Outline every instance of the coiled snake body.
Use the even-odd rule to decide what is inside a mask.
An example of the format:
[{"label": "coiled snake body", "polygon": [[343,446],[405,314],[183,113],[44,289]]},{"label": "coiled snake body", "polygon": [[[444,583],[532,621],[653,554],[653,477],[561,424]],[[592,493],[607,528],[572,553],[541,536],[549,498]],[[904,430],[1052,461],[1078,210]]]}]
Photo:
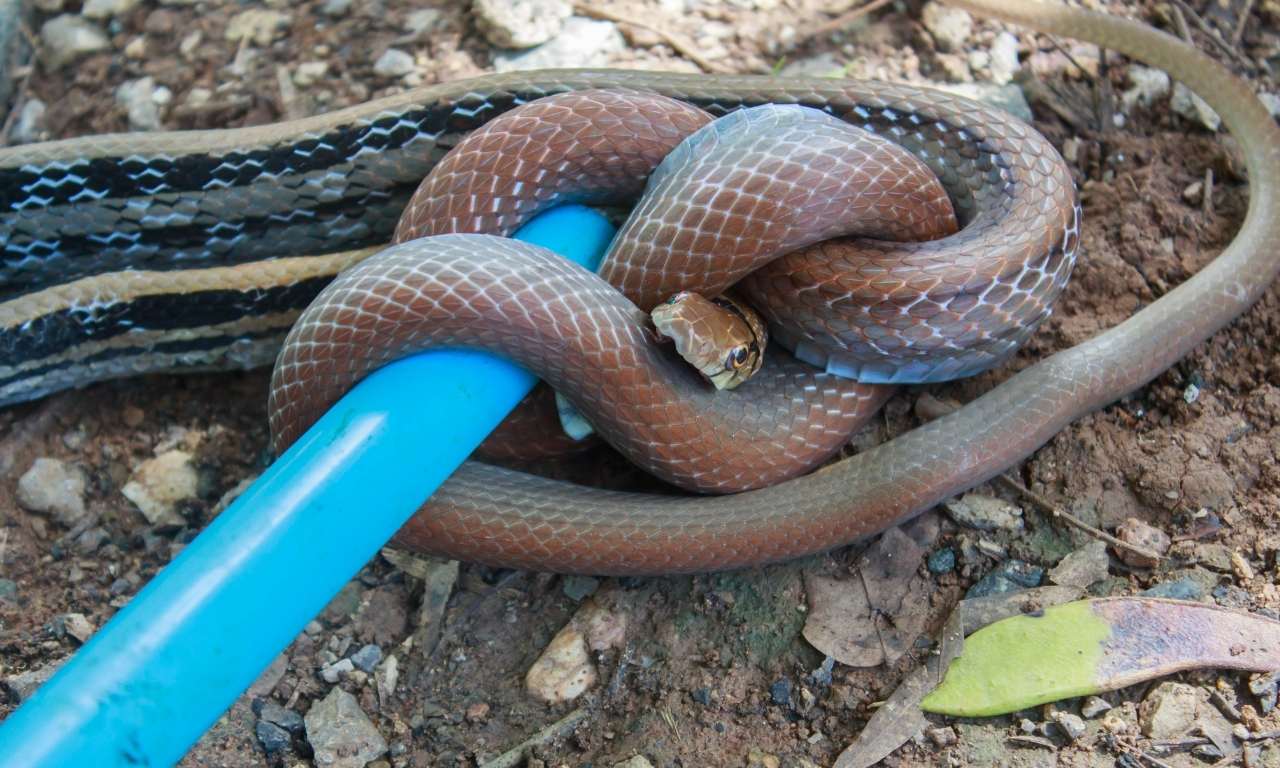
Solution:
[{"label": "coiled snake body", "polygon": [[[816,107],[899,142],[933,170],[946,186],[968,238],[995,212],[1015,210],[1020,186],[1056,174],[1051,149],[1019,122],[969,102],[903,86],[743,77],[688,77],[636,73],[582,72],[498,76],[433,88],[290,124],[203,134],[97,137],[0,152],[0,204],[7,236],[0,262],[0,401],[20,400],[89,380],[160,368],[259,363],[271,356],[297,311],[336,272],[368,252],[263,260],[268,255],[315,253],[335,245],[377,242],[388,234],[411,189],[447,146],[500,111],[549,92],[617,87],[662,94],[720,113],[755,104],[795,103]],[[955,0],[954,5],[1105,46],[1161,67],[1205,97],[1239,139],[1252,181],[1249,213],[1234,243],[1197,275],[1113,330],[1026,369],[961,410],[859,455],[766,488],[720,497],[643,496],[588,489],[474,463],[462,467],[398,535],[403,545],[471,560],[560,571],[647,573],[718,569],[772,561],[834,547],[880,530],[1000,471],[1039,447],[1068,422],[1144,384],[1255,301],[1280,268],[1272,244],[1280,237],[1280,132],[1247,87],[1202,54],[1141,24],[1065,8],[1000,0]],[[305,424],[289,371],[333,373],[286,351],[276,377],[274,426],[283,445]],[[1074,218],[1060,196],[1048,195],[1061,222],[1059,244],[1037,243],[1050,284],[1069,267]],[[435,239],[433,269],[451,269],[464,259],[469,235]],[[378,258],[405,274],[416,266],[394,261],[418,247],[411,243]],[[296,331],[310,347],[319,341],[312,328]],[[718,478],[707,489],[734,488]],[[1015,271],[1010,292],[1023,282]]]}]

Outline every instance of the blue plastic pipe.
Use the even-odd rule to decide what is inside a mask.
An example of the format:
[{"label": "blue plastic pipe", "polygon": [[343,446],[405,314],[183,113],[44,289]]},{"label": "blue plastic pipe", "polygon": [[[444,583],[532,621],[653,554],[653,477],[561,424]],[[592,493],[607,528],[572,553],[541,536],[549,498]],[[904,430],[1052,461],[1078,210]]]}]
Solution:
[{"label": "blue plastic pipe", "polygon": [[[0,727],[0,767],[83,768],[174,764],[472,451],[533,386],[535,377],[513,364],[482,352],[436,351],[407,358],[375,372],[343,398],[268,469]],[[613,227],[599,214],[580,206],[565,206],[543,214],[517,233],[517,238],[540,244],[594,269],[613,235]]]}]

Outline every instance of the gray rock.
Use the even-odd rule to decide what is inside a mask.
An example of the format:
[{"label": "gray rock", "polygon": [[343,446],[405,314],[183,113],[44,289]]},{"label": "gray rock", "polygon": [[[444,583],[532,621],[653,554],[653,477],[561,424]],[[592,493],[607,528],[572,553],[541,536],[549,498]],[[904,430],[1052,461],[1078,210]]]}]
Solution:
[{"label": "gray rock", "polygon": [[110,42],[106,34],[94,23],[78,16],[67,14],[63,14],[47,21],[41,26],[41,54],[51,69],[58,69],[84,55],[109,48]]},{"label": "gray rock", "polygon": [[87,0],[82,7],[81,15],[87,18],[98,20],[103,20],[124,15],[130,12],[140,4],[140,0]]},{"label": "gray rock", "polygon": [[1085,733],[1086,727],[1082,718],[1069,712],[1058,711],[1053,714],[1055,724],[1061,733],[1066,736],[1068,740],[1074,741]]},{"label": "gray rock", "polygon": [[116,102],[127,111],[130,129],[136,131],[154,131],[161,128],[160,105],[168,100],[165,95],[168,89],[162,90],[156,86],[154,78],[148,76],[121,84],[116,91]]},{"label": "gray rock", "polygon": [[1001,109],[1026,122],[1033,121],[1031,109],[1021,88],[1014,84],[1000,85],[980,83],[943,84],[932,83],[930,87],[988,104]]},{"label": "gray rock", "polygon": [[635,755],[627,760],[620,762],[614,764],[613,768],[653,768],[652,764],[647,758],[642,755]]},{"label": "gray rock", "polygon": [[535,48],[523,52],[498,54],[494,58],[494,67],[498,72],[552,68],[565,68],[599,66],[606,63],[611,55],[625,49],[625,41],[614,23],[573,16],[566,22],[560,34],[551,40]]},{"label": "gray rock", "polygon": [[308,741],[313,748],[316,765],[325,768],[360,768],[387,752],[387,743],[360,707],[355,697],[340,688],[334,687],[323,700],[314,704],[305,717],[305,727]]},{"label": "gray rock", "polygon": [[374,675],[375,687],[378,693],[380,702],[385,706],[397,688],[399,672],[397,656],[391,655],[381,664],[377,667]]},{"label": "gray rock", "polygon": [[1167,73],[1157,69],[1135,64],[1129,67],[1127,77],[1130,87],[1121,94],[1121,102],[1125,111],[1129,111],[1136,105],[1147,107],[1169,95],[1171,87],[1171,81]]},{"label": "gray rock", "polygon": [[197,496],[199,478],[191,454],[180,450],[169,450],[140,464],[122,490],[123,495],[137,507],[152,525],[164,527],[178,527],[186,523],[178,512],[178,505]]},{"label": "gray rock", "polygon": [[406,75],[414,71],[415,65],[413,57],[407,52],[394,48],[388,48],[377,60],[374,65],[374,73],[381,77],[396,78]]},{"label": "gray rock", "polygon": [[1094,541],[1089,544],[1066,555],[1048,574],[1050,581],[1058,585],[1086,587],[1107,577],[1109,562],[1106,542]]},{"label": "gray rock", "polygon": [[1158,584],[1143,592],[1144,596],[1151,597],[1193,601],[1203,600],[1206,593],[1202,585],[1192,578],[1186,577],[1175,580]]},{"label": "gray rock", "polygon": [[941,50],[947,52],[962,50],[970,37],[973,27],[973,20],[968,12],[946,6],[934,0],[926,4],[922,10],[922,22]]},{"label": "gray rock", "polygon": [[417,35],[427,32],[440,23],[443,17],[439,9],[433,8],[423,8],[411,12],[406,15],[404,25],[406,31],[411,35]]},{"label": "gray rock", "polygon": [[[1116,537],[1127,544],[1147,549],[1157,555],[1162,555],[1169,550],[1171,543],[1169,536],[1161,530],[1150,525],[1136,518],[1131,517],[1120,523],[1115,532]],[[1140,553],[1123,547],[1117,547],[1113,550],[1118,559],[1131,566],[1145,568],[1154,567],[1159,561]]]},{"label": "gray rock", "polygon": [[258,714],[260,719],[278,726],[288,732],[295,734],[301,734],[305,727],[304,720],[300,714],[273,701],[265,701]]},{"label": "gray rock", "polygon": [[499,48],[516,49],[525,49],[545,43],[559,34],[573,11],[572,3],[567,0],[474,0],[472,6],[477,25],[488,41]]},{"label": "gray rock", "polygon": [[1175,682],[1164,682],[1149,693],[1139,707],[1139,723],[1144,735],[1157,740],[1177,739],[1187,734],[1195,724],[1198,704],[1196,689],[1189,685]]},{"label": "gray rock", "polygon": [[67,613],[60,617],[62,624],[67,634],[77,640],[80,644],[84,644],[93,634],[95,629],[92,623],[81,613]]},{"label": "gray rock", "polygon": [[1014,531],[1021,530],[1023,526],[1023,511],[1020,507],[998,498],[971,493],[959,498],[944,502],[944,507],[950,516],[959,524],[979,530],[1005,530]]},{"label": "gray rock", "polygon": [[1273,117],[1280,117],[1280,94],[1263,92],[1258,94],[1258,97]]},{"label": "gray rock", "polygon": [[367,673],[372,673],[377,665],[382,659],[382,650],[377,644],[367,644],[352,654],[350,658],[355,667]]},{"label": "gray rock", "polygon": [[17,500],[22,507],[33,512],[50,515],[61,524],[72,529],[83,520],[86,514],[85,495],[87,478],[81,469],[54,458],[42,457],[37,459],[18,481]]},{"label": "gray rock", "polygon": [[950,547],[945,547],[930,554],[927,559],[926,564],[928,571],[935,575],[941,575],[952,572],[955,569],[957,557],[954,549]]},{"label": "gray rock", "polygon": [[352,4],[352,0],[326,0],[321,8],[321,13],[327,16],[336,18],[344,16],[350,11]]},{"label": "gray rock", "polygon": [[327,75],[329,66],[327,61],[307,61],[299,63],[293,75],[293,79],[294,83],[301,87],[309,87]]},{"label": "gray rock", "polygon": [[1004,85],[1012,81],[1019,69],[1018,50],[1018,40],[1014,35],[1006,31],[998,34],[992,43],[989,52],[990,58],[987,66],[990,80],[998,85]]},{"label": "gray rock", "polygon": [[1221,125],[1221,118],[1205,101],[1180,82],[1174,85],[1170,106],[1177,113],[1188,119],[1198,123],[1210,131],[1217,131]]},{"label": "gray rock", "polygon": [[598,588],[600,583],[597,578],[571,575],[564,578],[562,590],[565,595],[576,602],[579,602],[593,594]]},{"label": "gray rock", "polygon": [[795,60],[786,64],[778,74],[789,77],[823,77],[836,78],[845,76],[845,66],[836,55],[830,52],[824,52],[814,56]]},{"label": "gray rock", "polygon": [[45,131],[44,118],[47,109],[45,103],[39,99],[31,98],[24,103],[12,130],[12,136],[15,143],[22,144],[31,143],[43,140]]},{"label": "gray rock", "polygon": [[270,722],[259,720],[255,726],[255,733],[264,750],[268,753],[274,753],[283,751],[289,748],[291,744],[290,734],[282,728]]},{"label": "gray rock", "polygon": [[227,25],[224,36],[227,41],[236,42],[246,39],[261,47],[268,46],[285,32],[291,23],[290,15],[274,10],[253,8],[239,13],[232,17]]},{"label": "gray rock", "polygon": [[62,659],[45,665],[39,668],[10,676],[4,679],[4,686],[15,699],[20,703],[28,698],[59,669],[66,659]]},{"label": "gray rock", "polygon": [[1081,705],[1081,714],[1086,718],[1091,719],[1104,712],[1112,709],[1112,705],[1103,699],[1097,696],[1088,696]]},{"label": "gray rock", "polygon": [[342,658],[328,665],[321,670],[321,676],[324,681],[334,685],[354,670],[354,664],[350,658]]},{"label": "gray rock", "polygon": [[17,601],[18,590],[16,582],[10,579],[4,578],[0,578],[0,600],[15,602]]},{"label": "gray rock", "polygon": [[967,591],[966,598],[973,598],[1004,594],[1038,586],[1043,576],[1043,569],[1019,560],[1007,560],[998,568],[982,578]]}]

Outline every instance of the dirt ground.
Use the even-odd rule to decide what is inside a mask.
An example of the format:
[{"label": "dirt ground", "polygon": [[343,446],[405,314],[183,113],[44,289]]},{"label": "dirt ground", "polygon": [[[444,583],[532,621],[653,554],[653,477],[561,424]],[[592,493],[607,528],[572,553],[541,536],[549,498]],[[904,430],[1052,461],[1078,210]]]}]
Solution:
[{"label": "dirt ground", "polygon": [[[423,644],[421,563],[375,557],[286,652],[280,665],[222,718],[182,763],[191,766],[313,765],[312,747],[300,733],[269,754],[255,731],[264,701],[304,714],[333,689],[321,670],[368,643],[399,659],[399,682],[393,694],[379,695],[374,674],[346,673],[340,680],[391,746],[374,766],[476,766],[580,707],[586,719],[532,751],[527,766],[611,766],[639,753],[655,766],[828,766],[930,647],[926,637],[893,663],[863,670],[838,663],[824,680],[823,655],[802,638],[809,576],[848,576],[860,546],[790,564],[722,575],[590,582],[462,565],[433,642]],[[266,372],[146,377],[104,384],[0,410],[0,680],[44,667],[70,655],[79,645],[64,616],[79,612],[98,628],[206,524],[232,493],[267,464]],[[1175,539],[1170,556],[1155,570],[1128,567],[1114,557],[1092,594],[1129,594],[1191,574],[1217,603],[1280,617],[1280,520],[1280,298],[1274,286],[1256,307],[1140,392],[1071,426],[1014,471],[1024,483],[1089,523],[1110,531],[1130,516],[1147,521]],[[35,97],[48,105],[40,135],[53,139],[129,128],[128,116],[112,95],[119,84],[148,75],[172,94],[160,111],[163,128],[211,128],[261,124],[349,105],[405,87],[489,72],[496,54],[463,6],[439,6],[423,29],[411,31],[410,13],[426,8],[399,0],[353,4],[337,15],[322,2],[267,3],[288,16],[266,42],[231,43],[224,36],[232,16],[257,4],[213,2],[160,4],[144,0],[105,24],[110,45],[65,67],[18,72],[18,106]],[[1081,76],[1050,39],[1013,28],[1024,73],[1044,63],[1045,87],[1028,89],[1037,127],[1065,152],[1080,187],[1084,209],[1081,260],[1057,312],[1011,365],[965,382],[900,392],[873,433],[882,438],[918,423],[912,407],[923,392],[964,402],[1042,356],[1086,339],[1162,295],[1205,264],[1233,238],[1248,198],[1232,141],[1172,112],[1166,100],[1122,110],[1117,95],[1127,87],[1127,63],[1118,60],[1094,76]],[[924,30],[918,5],[898,2],[838,30],[804,36],[853,6],[804,0],[690,0],[681,16],[668,2],[609,7],[684,37],[717,70],[764,73],[792,66],[919,81],[969,78]],[[886,761],[891,765],[1212,765],[1216,760],[1137,736],[1121,745],[1090,720],[1088,732],[1074,743],[1056,734],[1039,744],[1011,741],[1024,718],[1039,724],[1048,714],[1038,709],[1008,717],[960,722],[932,717],[936,731],[910,742]],[[956,570],[928,577],[927,634],[935,633],[967,588],[1010,556],[1047,568],[1090,538],[1028,508],[1021,531],[974,532],[939,515],[928,549],[960,552]],[[525,673],[593,587],[627,620],[626,641],[593,659],[602,681],[574,703],[548,706],[526,692]],[[189,448],[198,472],[197,492],[182,503],[180,524],[150,525],[121,491],[140,463],[176,446]],[[16,481],[40,456],[61,459],[86,471],[89,524],[72,531],[17,504]],[[1196,9],[1230,31],[1241,11],[1253,14],[1235,50],[1248,61],[1280,63],[1280,8],[1266,1]],[[652,30],[621,24],[626,44],[606,58],[610,65],[698,70]],[[1260,708],[1244,674],[1199,672],[1177,678],[1242,707]],[[379,76],[372,66],[390,45],[414,55],[413,75]],[[1150,684],[1103,697],[1132,722]],[[1108,7],[1167,26],[1171,6]],[[1003,26],[978,21],[967,51],[984,49]],[[297,66],[313,60],[328,64],[313,84],[297,85]],[[1263,92],[1280,91],[1274,78],[1257,69],[1246,72]],[[1264,748],[1246,759],[1280,766],[1280,752]],[[1280,718],[1273,711],[1249,726],[1276,731]],[[1071,55],[1093,70],[1097,54],[1074,46]],[[1196,28],[1191,36],[1205,51],[1220,54]],[[1212,199],[1203,201],[1205,172],[1213,173]],[[1252,576],[1230,562],[1233,552],[1249,564]]]}]

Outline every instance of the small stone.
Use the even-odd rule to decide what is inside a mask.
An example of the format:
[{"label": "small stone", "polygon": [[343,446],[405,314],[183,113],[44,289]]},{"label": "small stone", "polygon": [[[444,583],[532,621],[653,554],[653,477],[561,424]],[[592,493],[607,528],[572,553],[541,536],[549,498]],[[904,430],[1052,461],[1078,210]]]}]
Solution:
[{"label": "small stone", "polygon": [[1274,117],[1280,117],[1280,94],[1266,92],[1258,93],[1258,98],[1262,102],[1269,113]]},{"label": "small stone", "polygon": [[44,119],[47,108],[44,102],[39,99],[31,98],[24,103],[12,130],[12,136],[15,143],[22,144],[37,142],[46,139]]},{"label": "small stone", "polygon": [[1066,555],[1048,574],[1051,582],[1063,586],[1076,586],[1084,588],[1108,576],[1109,559],[1105,542],[1095,541]]},{"label": "small stone", "polygon": [[316,765],[325,768],[361,768],[387,752],[387,743],[361,708],[354,696],[335,686],[323,700],[312,705],[304,719],[307,739],[313,750]]},{"label": "small stone", "polygon": [[21,703],[27,699],[59,669],[65,659],[46,664],[34,670],[30,670],[4,678],[4,686],[17,703]]},{"label": "small stone", "polygon": [[472,6],[478,27],[490,43],[500,48],[515,49],[525,49],[545,43],[560,33],[566,21],[572,15],[573,5],[566,0],[474,0]]},{"label": "small stone", "polygon": [[940,748],[945,748],[953,745],[958,742],[958,737],[954,729],[950,727],[939,727],[926,730],[926,735],[933,744]]},{"label": "small stone", "polygon": [[87,479],[83,471],[58,459],[43,457],[37,459],[18,481],[17,502],[28,511],[49,515],[66,527],[73,528],[83,520],[86,514],[85,495]]},{"label": "small stone", "polygon": [[756,747],[753,747],[748,751],[747,762],[747,768],[780,768],[780,762],[779,758]]},{"label": "small stone", "polygon": [[1160,685],[1147,696],[1139,707],[1139,723],[1144,735],[1157,740],[1170,740],[1182,737],[1195,725],[1198,702],[1196,691],[1192,686],[1181,683],[1165,682]]},{"label": "small stone", "polygon": [[597,682],[597,673],[590,659],[586,636],[571,621],[557,634],[530,668],[525,677],[526,690],[534,697],[546,703],[560,703],[574,700]]},{"label": "small stone", "polygon": [[990,46],[990,58],[987,68],[991,81],[999,85],[1010,83],[1019,70],[1018,49],[1018,40],[1014,35],[1008,32],[1000,32]]},{"label": "small stone", "polygon": [[398,681],[398,659],[394,654],[384,660],[376,669],[374,673],[375,686],[384,708],[390,700],[396,689]]},{"label": "small stone", "polygon": [[34,0],[33,5],[40,12],[48,14],[55,14],[61,12],[64,8],[65,4],[65,0]]},{"label": "small stone", "polygon": [[414,71],[415,66],[413,57],[404,51],[394,48],[388,48],[377,60],[374,65],[374,73],[380,77],[397,78],[406,75]]},{"label": "small stone", "polygon": [[271,723],[292,734],[301,734],[305,726],[302,716],[297,712],[270,700],[264,702],[258,714],[260,719]]},{"label": "small stone", "polygon": [[968,12],[943,5],[935,0],[931,0],[922,8],[922,22],[935,41],[939,50],[946,52],[963,50],[973,30],[973,20]]},{"label": "small stone", "polygon": [[352,0],[326,0],[321,8],[321,13],[332,18],[345,16],[350,11],[352,4]]},{"label": "small stone", "polygon": [[981,597],[1011,593],[1019,590],[1039,586],[1044,570],[1023,561],[1010,559],[998,568],[982,578],[967,591],[966,598]]},{"label": "small stone", "polygon": [[0,600],[7,601],[12,603],[17,602],[18,589],[15,581],[5,578],[0,578]]},{"label": "small stone", "polygon": [[1082,718],[1072,713],[1061,711],[1056,711],[1053,716],[1054,722],[1060,731],[1071,741],[1075,741],[1085,733],[1086,727]]},{"label": "small stone", "polygon": [[274,753],[286,750],[291,746],[291,738],[289,733],[282,728],[272,723],[260,719],[255,726],[255,733],[264,750],[268,753]]},{"label": "small stone", "polygon": [[1221,125],[1221,118],[1204,100],[1181,83],[1175,83],[1170,104],[1173,111],[1188,119],[1198,123],[1210,131],[1217,131]]},{"label": "small stone", "polygon": [[560,33],[549,41],[529,50],[516,53],[503,53],[495,55],[493,63],[496,71],[500,72],[552,68],[566,68],[599,66],[606,63],[611,55],[626,50],[625,40],[614,23],[575,16],[568,19]]},{"label": "small stone", "polygon": [[63,624],[67,633],[81,644],[84,644],[93,634],[95,630],[94,626],[83,614],[77,613],[69,613],[62,616]]},{"label": "small stone", "polygon": [[998,498],[971,493],[959,498],[944,502],[944,507],[948,513],[957,523],[974,529],[987,531],[998,530],[1019,531],[1023,526],[1023,511],[1020,507]]},{"label": "small stone", "polygon": [[786,706],[790,704],[791,698],[792,684],[790,680],[784,678],[776,681],[770,686],[770,696],[773,703],[782,706]]},{"label": "small stone", "polygon": [[1019,723],[1019,730],[1023,733],[1028,735],[1033,734],[1037,731],[1037,724],[1028,718],[1022,718]]},{"label": "small stone", "polygon": [[1171,81],[1167,73],[1161,70],[1134,64],[1130,66],[1127,73],[1130,87],[1121,94],[1121,102],[1126,112],[1130,111],[1136,105],[1147,107],[1164,98],[1170,93]]},{"label": "small stone", "polygon": [[477,723],[484,721],[488,717],[490,710],[490,705],[484,702],[478,702],[468,706],[465,712],[465,718],[468,722]]},{"label": "small stone", "polygon": [[293,80],[299,87],[309,87],[327,75],[329,66],[327,62],[323,61],[309,61],[300,63],[293,74]]},{"label": "small stone", "polygon": [[[1171,547],[1171,540],[1166,533],[1136,518],[1128,518],[1116,529],[1115,536],[1125,543],[1143,548],[1163,556]],[[1113,551],[1117,558],[1130,566],[1144,568],[1153,567],[1159,562],[1147,556],[1123,547],[1114,547]]]},{"label": "small stone", "polygon": [[367,644],[354,653],[350,658],[354,666],[367,673],[372,673],[377,665],[382,659],[382,650],[377,644]]},{"label": "small stone", "polygon": [[158,92],[154,79],[150,76],[123,83],[116,89],[116,103],[126,109],[131,131],[155,131],[161,127],[161,119],[159,111],[160,102],[164,97],[157,98]]},{"label": "small stone", "polygon": [[180,527],[185,523],[177,508],[179,504],[197,496],[199,478],[191,454],[174,448],[140,464],[122,490],[123,495],[134,504],[152,525],[166,527]]},{"label": "small stone", "polygon": [[1083,717],[1091,719],[1113,707],[1106,701],[1098,696],[1089,696],[1083,702],[1081,708],[1081,713]]},{"label": "small stone", "polygon": [[139,36],[130,41],[126,46],[124,50],[125,57],[134,61],[145,59],[147,55],[146,37]]},{"label": "small stone", "polygon": [[1235,552],[1227,545],[1217,542],[1198,542],[1193,549],[1193,556],[1195,561],[1212,570],[1225,573],[1232,571],[1232,556]]},{"label": "small stone", "polygon": [[953,571],[956,565],[956,555],[955,550],[949,547],[945,547],[934,552],[928,556],[926,564],[929,572],[935,575],[941,575],[949,573]]},{"label": "small stone", "polygon": [[1254,579],[1255,574],[1251,566],[1241,553],[1237,551],[1233,551],[1230,557],[1231,567],[1238,580],[1242,582],[1248,582]]},{"label": "small stone", "polygon": [[106,34],[94,23],[75,15],[63,14],[47,21],[41,26],[41,54],[50,68],[56,70],[84,55],[109,48],[110,42]]},{"label": "small stone", "polygon": [[241,12],[232,17],[228,23],[224,36],[226,40],[233,42],[248,40],[261,47],[268,46],[290,26],[291,19],[288,15],[279,11],[262,9],[250,9]]},{"label": "small stone", "polygon": [[140,0],[86,0],[81,11],[81,15],[87,18],[98,20],[102,20],[125,15],[139,5]]},{"label": "small stone", "polygon": [[845,70],[845,64],[834,54],[830,52],[823,52],[811,57],[796,59],[785,64],[778,74],[788,77],[821,77],[836,78],[844,76]]},{"label": "small stone", "polygon": [[571,575],[564,578],[562,590],[565,595],[576,602],[580,602],[594,593],[599,587],[600,581],[593,577]]},{"label": "small stone", "polygon": [[411,12],[406,15],[404,25],[406,31],[411,35],[419,35],[429,31],[442,20],[442,15],[439,9],[433,8],[423,8]]},{"label": "small stone", "polygon": [[354,665],[350,658],[343,658],[324,667],[321,671],[321,677],[326,683],[335,684],[354,670]]},{"label": "small stone", "polygon": [[[1182,193],[1182,197],[1184,201],[1190,204],[1195,205],[1201,202],[1203,194],[1203,182],[1198,180],[1185,187]],[[1196,400],[1200,391],[1196,388]],[[1184,393],[1184,401],[1187,397]],[[1192,399],[1188,404],[1195,401]],[[1189,385],[1190,388],[1195,385]]]},{"label": "small stone", "polygon": [[653,768],[652,763],[642,755],[635,755],[627,760],[620,762],[614,764],[613,768]]}]

